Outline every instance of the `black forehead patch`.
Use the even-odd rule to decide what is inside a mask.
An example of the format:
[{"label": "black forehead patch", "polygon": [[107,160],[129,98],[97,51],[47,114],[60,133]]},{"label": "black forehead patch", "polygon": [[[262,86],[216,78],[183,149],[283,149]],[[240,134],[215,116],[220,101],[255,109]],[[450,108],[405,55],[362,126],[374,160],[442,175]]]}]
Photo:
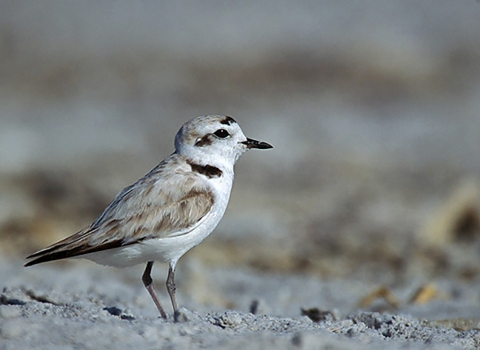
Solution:
[{"label": "black forehead patch", "polygon": [[237,123],[232,117],[228,116],[227,116],[222,120],[221,119],[220,123],[226,125],[230,125],[236,123]]}]

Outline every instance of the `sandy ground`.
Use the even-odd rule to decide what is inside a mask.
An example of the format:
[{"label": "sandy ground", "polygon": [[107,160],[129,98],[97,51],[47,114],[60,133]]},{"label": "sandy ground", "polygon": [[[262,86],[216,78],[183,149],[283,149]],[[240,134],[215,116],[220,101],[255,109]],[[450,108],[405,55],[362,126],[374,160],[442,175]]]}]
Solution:
[{"label": "sandy ground", "polygon": [[[478,1],[424,0],[366,0],[361,2],[309,1],[176,2],[84,1],[76,3],[48,0],[14,2],[0,1],[0,349],[37,348],[223,348],[465,348],[480,348],[480,6]],[[180,260],[176,274],[182,317],[179,323],[161,320],[141,281],[143,266],[117,270],[78,260],[23,268],[24,257],[90,224],[120,190],[142,176],[173,150],[173,137],[183,122],[195,116],[209,113],[233,115],[247,136],[272,143],[274,150],[248,153],[237,163],[234,188],[224,219],[210,237]],[[165,310],[171,310],[164,284],[167,269],[159,263],[152,272]]]},{"label": "sandy ground", "polygon": [[[388,292],[399,297],[395,309],[382,298],[376,298],[377,308],[390,309],[381,313],[369,311],[370,307],[359,307],[358,295],[367,294],[373,288],[362,281],[321,280],[311,277],[260,273],[239,269],[201,269],[194,260],[189,259],[179,270],[179,276],[194,270],[209,282],[197,283],[195,291],[188,288],[193,285],[181,277],[178,284],[181,313],[179,323],[174,323],[170,312],[167,320],[162,320],[140,281],[141,269],[134,268],[123,270],[105,268],[88,263],[74,262],[61,267],[53,264],[23,270],[18,260],[15,264],[3,262],[0,270],[3,288],[0,297],[0,332],[2,349],[33,348],[45,349],[68,348],[83,349],[140,347],[145,348],[216,348],[233,349],[239,346],[257,348],[291,348],[314,349],[320,348],[401,349],[453,348],[476,349],[480,343],[478,312],[475,301],[480,285],[474,289],[457,287],[458,297],[434,301],[422,306],[413,305],[401,300],[413,291],[405,288],[394,288]],[[156,277],[163,304],[170,310],[169,300],[162,288],[161,277]],[[444,284],[436,287],[444,291],[452,285]],[[222,305],[229,305],[232,310],[226,310]],[[204,298],[202,304],[195,300]]]}]

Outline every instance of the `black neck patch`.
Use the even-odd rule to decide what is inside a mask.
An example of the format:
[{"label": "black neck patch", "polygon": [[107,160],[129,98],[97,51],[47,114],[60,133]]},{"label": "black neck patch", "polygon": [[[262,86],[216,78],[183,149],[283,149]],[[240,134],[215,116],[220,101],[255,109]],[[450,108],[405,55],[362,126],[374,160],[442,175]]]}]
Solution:
[{"label": "black neck patch", "polygon": [[191,161],[187,160],[187,162],[191,167],[192,171],[204,175],[209,178],[214,178],[221,177],[223,173],[219,168],[209,165],[201,165],[194,163]]},{"label": "black neck patch", "polygon": [[228,116],[226,116],[225,119],[221,120],[220,123],[226,125],[230,125],[236,123],[237,123],[232,117]]}]

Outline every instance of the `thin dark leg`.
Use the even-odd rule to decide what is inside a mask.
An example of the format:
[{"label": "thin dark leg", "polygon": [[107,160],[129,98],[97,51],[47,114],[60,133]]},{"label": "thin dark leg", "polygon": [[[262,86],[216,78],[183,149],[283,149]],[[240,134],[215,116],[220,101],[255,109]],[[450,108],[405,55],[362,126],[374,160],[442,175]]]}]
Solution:
[{"label": "thin dark leg", "polygon": [[166,315],[158,299],[154,290],[153,283],[153,281],[151,277],[151,272],[153,265],[154,261],[149,261],[146,266],[146,268],[142,277],[142,280],[146,288],[153,300],[162,317],[166,320]]},{"label": "thin dark leg", "polygon": [[179,314],[178,309],[175,292],[176,294],[176,288],[174,280],[174,267],[170,266],[166,283],[167,290],[170,296],[174,311],[174,321],[177,322]]}]

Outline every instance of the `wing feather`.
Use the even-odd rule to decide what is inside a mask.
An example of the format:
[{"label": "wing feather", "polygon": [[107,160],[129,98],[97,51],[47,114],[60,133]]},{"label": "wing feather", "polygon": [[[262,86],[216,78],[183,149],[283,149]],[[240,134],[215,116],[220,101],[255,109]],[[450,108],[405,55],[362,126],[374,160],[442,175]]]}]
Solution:
[{"label": "wing feather", "polygon": [[[166,238],[186,234],[195,228],[209,212],[214,202],[214,194],[203,179],[190,171],[191,170],[174,155],[166,159],[145,176],[132,185],[121,191],[104,211],[90,226],[50,246],[31,255],[27,259],[36,258],[25,265],[28,266],[43,262],[81,255],[119,247],[145,240],[155,238]],[[164,170],[169,167],[168,173]]]}]

